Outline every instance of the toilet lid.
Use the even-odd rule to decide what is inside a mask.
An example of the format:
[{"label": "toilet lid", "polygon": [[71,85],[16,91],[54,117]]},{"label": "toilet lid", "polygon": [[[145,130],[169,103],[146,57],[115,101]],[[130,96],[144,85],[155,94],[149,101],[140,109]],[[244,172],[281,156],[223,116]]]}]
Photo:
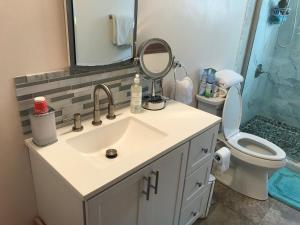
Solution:
[{"label": "toilet lid", "polygon": [[224,135],[227,140],[231,137],[239,133],[239,129],[241,121],[242,111],[242,100],[239,89],[237,87],[233,86],[234,87],[231,87],[227,95],[224,106],[223,111],[223,116],[222,126]]}]

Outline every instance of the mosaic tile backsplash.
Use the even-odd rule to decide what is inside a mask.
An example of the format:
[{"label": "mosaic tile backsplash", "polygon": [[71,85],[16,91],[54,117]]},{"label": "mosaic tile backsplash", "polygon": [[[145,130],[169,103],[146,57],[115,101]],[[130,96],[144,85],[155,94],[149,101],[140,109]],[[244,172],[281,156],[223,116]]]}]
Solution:
[{"label": "mosaic tile backsplash", "polygon": [[241,130],[244,132],[250,133],[261,137],[268,140],[273,143],[282,148],[286,153],[289,158],[297,162],[300,162],[300,128],[293,127],[279,121],[261,116],[256,116],[241,126]]},{"label": "mosaic tile backsplash", "polygon": [[[92,117],[93,111],[93,91],[95,86],[100,83],[108,85],[111,88],[115,102],[117,108],[121,108],[129,105],[130,101],[130,89],[134,76],[136,72],[136,68],[132,66],[128,68],[113,71],[96,73],[94,72],[78,72],[75,74],[67,70],[63,71],[33,75],[20,76],[15,78],[17,100],[19,104],[20,115],[24,134],[28,134],[31,133],[29,115],[33,105],[33,98],[39,96],[45,96],[50,107],[54,108],[55,112],[57,128],[70,124],[74,113],[81,113],[83,119]],[[100,106],[102,111],[102,115],[106,115],[107,101],[104,91],[100,93]],[[148,93],[150,82],[142,79],[143,93]]]}]

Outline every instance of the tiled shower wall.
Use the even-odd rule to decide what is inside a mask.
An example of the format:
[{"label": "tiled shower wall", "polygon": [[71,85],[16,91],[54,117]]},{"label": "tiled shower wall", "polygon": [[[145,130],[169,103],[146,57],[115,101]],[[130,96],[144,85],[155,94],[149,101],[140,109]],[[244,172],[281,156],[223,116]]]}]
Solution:
[{"label": "tiled shower wall", "polygon": [[[297,10],[297,1],[291,1],[290,7],[292,8],[291,12],[286,22],[281,25],[269,23],[270,9],[278,4],[278,0],[263,1],[254,45],[252,51],[251,61],[250,61],[245,85],[243,93],[243,122],[246,122],[258,115],[279,121],[293,127],[300,128],[300,114],[299,112],[300,102],[299,98],[300,94],[300,37],[299,33],[300,27],[300,8]],[[258,64],[263,64],[263,69],[267,72],[256,78],[254,77],[255,71]],[[295,17],[297,15],[294,33],[293,36]]]},{"label": "tiled shower wall", "polygon": [[264,115],[270,103],[270,99],[266,97],[266,90],[268,89],[269,85],[267,74],[263,74],[256,78],[255,76],[255,72],[259,64],[262,64],[265,71],[270,71],[273,58],[274,54],[274,49],[276,45],[276,38],[278,33],[279,25],[271,24],[269,23],[270,13],[271,9],[277,5],[279,0],[272,0],[268,1],[262,1],[262,4],[259,16],[259,19],[256,31],[255,38],[251,52],[251,57],[249,63],[245,82],[243,92],[243,113],[242,124],[248,121],[257,115]]},{"label": "tiled shower wall", "polygon": [[[266,90],[266,98],[273,99],[268,106],[265,116],[282,122],[294,127],[300,128],[300,86],[300,31],[300,7],[297,8],[297,1],[291,1],[291,5],[292,11],[287,21],[279,28],[277,44],[274,53],[270,70],[270,74],[268,78],[269,87]],[[297,15],[294,33],[293,32],[294,24],[296,15]]]},{"label": "tiled shower wall", "polygon": [[[111,88],[115,102],[117,108],[128,106],[130,101],[130,89],[136,70],[135,66],[130,68],[107,72],[101,72],[97,73],[85,72],[74,74],[69,71],[63,71],[33,75],[20,76],[15,78],[17,101],[18,99],[21,121],[24,134],[31,133],[29,115],[33,106],[33,97],[42,96],[46,97],[49,106],[55,109],[56,123],[58,128],[71,123],[74,113],[81,113],[83,118],[88,118],[92,116],[93,112],[93,91],[95,86],[100,83],[108,85]],[[100,104],[103,116],[107,113],[103,111],[107,109],[107,99],[103,91],[100,95]],[[150,83],[146,80],[142,80],[144,94],[148,92]]]}]

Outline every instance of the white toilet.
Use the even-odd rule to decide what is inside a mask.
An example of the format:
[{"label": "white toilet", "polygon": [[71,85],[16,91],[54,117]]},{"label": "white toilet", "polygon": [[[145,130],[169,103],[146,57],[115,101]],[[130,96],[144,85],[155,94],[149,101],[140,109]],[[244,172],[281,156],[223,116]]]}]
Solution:
[{"label": "white toilet", "polygon": [[240,127],[242,112],[242,100],[240,92],[237,87],[231,87],[226,98],[223,111],[223,119],[222,124],[223,134],[219,136],[219,140],[226,144],[231,151],[231,160],[230,169],[224,173],[217,172],[215,175],[220,182],[245,195],[260,200],[266,200],[268,197],[268,172],[274,169],[277,169],[285,166],[286,162],[286,153],[280,148],[274,144],[260,137],[246,133],[240,132],[239,127]]}]

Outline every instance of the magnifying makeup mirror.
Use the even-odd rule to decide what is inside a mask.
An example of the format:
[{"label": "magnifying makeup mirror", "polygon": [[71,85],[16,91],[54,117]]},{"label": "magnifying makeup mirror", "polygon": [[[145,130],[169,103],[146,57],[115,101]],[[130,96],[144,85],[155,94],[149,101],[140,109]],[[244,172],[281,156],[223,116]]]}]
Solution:
[{"label": "magnifying makeup mirror", "polygon": [[144,42],[140,47],[138,53],[138,58],[140,73],[144,75],[148,79],[152,79],[152,88],[151,93],[143,98],[143,108],[150,110],[160,110],[165,108],[166,102],[164,98],[160,95],[157,95],[155,89],[155,81],[162,80],[169,72],[172,68],[174,61],[174,57],[173,57],[171,48],[167,42],[161,39],[157,38],[153,38]]}]

